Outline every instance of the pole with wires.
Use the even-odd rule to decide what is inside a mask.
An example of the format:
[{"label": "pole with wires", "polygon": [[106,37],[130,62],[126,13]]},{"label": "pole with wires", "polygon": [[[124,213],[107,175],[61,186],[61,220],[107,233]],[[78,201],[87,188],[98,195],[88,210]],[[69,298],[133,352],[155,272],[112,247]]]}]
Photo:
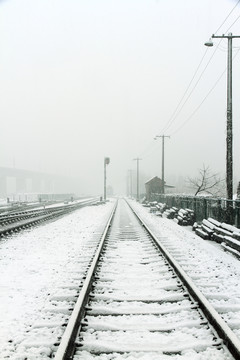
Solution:
[{"label": "pole with wires", "polygon": [[164,160],[164,150],[165,152],[164,139],[166,138],[170,138],[170,136],[162,135],[156,135],[155,139],[160,138],[162,138],[162,194],[166,193],[165,192],[165,185],[164,187],[165,181],[165,173],[164,175],[165,170],[164,165],[165,167]]},{"label": "pole with wires", "polygon": [[[227,188],[226,195],[227,200],[226,215],[226,221],[231,223],[233,220],[232,215],[231,202],[233,198],[233,153],[232,144],[233,140],[232,121],[232,38],[240,38],[240,36],[234,35],[233,36],[231,32],[227,35],[223,35],[219,36],[213,34],[211,38],[219,38],[223,39],[224,38],[228,39],[228,47],[227,70],[227,112],[226,135],[226,190]],[[211,40],[205,43],[206,46],[213,46],[213,42]]]}]

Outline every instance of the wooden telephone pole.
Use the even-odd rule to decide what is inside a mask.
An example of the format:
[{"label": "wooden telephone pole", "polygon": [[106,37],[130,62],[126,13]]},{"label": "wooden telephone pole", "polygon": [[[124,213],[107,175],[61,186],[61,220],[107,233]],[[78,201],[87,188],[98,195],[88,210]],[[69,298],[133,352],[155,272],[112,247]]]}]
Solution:
[{"label": "wooden telephone pole", "polygon": [[162,135],[156,135],[155,139],[160,138],[162,138],[162,194],[166,193],[165,192],[164,183],[165,183],[164,176],[164,149],[165,151],[164,146],[164,139],[166,138],[170,138],[170,136]]},{"label": "wooden telephone pole", "polygon": [[[231,223],[233,219],[232,218],[232,206],[231,201],[233,198],[233,158],[232,141],[233,137],[232,126],[232,38],[240,38],[240,36],[230,33],[227,35],[222,35],[218,36],[213,34],[212,38],[228,39],[228,48],[227,71],[227,115],[226,138],[226,174],[227,200],[231,200],[227,202],[227,217],[226,221]],[[211,41],[205,43],[206,46],[213,46],[213,42]]]}]

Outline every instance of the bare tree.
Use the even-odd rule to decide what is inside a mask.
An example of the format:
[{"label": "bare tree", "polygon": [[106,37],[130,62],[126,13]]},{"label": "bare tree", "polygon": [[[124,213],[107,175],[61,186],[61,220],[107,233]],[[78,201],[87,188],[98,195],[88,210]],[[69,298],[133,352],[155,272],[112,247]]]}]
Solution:
[{"label": "bare tree", "polygon": [[199,175],[195,178],[188,178],[187,181],[191,188],[193,188],[195,192],[195,196],[200,193],[204,192],[209,194],[212,195],[218,196],[223,195],[225,191],[225,186],[224,181],[225,180],[220,178],[219,174],[215,173],[214,175],[211,170],[209,166],[206,167],[203,163],[203,168],[199,170]]}]

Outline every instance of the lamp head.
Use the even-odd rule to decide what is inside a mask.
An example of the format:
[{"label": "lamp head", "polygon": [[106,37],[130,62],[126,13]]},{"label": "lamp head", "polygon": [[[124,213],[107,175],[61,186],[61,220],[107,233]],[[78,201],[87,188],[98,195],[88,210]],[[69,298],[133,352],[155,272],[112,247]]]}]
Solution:
[{"label": "lamp head", "polygon": [[205,42],[204,46],[205,44],[205,46],[212,47],[213,45],[212,39],[210,38],[208,42]]}]

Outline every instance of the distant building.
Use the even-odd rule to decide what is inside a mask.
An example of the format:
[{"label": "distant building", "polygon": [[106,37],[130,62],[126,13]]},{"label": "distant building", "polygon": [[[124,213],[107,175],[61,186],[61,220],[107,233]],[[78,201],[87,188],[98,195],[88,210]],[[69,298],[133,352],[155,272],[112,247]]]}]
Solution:
[{"label": "distant building", "polygon": [[32,193],[37,194],[65,194],[80,193],[81,187],[78,179],[73,179],[66,176],[52,174],[42,173],[39,172],[21,169],[2,167],[0,167],[0,198],[13,197],[17,194],[28,194]]},{"label": "distant building", "polygon": [[[146,198],[148,201],[151,200],[151,196],[154,194],[162,194],[162,179],[160,179],[160,178],[156,176],[150,179],[145,183],[146,193]],[[174,186],[166,185],[166,183],[164,180],[164,189],[167,188],[174,188]]]}]

